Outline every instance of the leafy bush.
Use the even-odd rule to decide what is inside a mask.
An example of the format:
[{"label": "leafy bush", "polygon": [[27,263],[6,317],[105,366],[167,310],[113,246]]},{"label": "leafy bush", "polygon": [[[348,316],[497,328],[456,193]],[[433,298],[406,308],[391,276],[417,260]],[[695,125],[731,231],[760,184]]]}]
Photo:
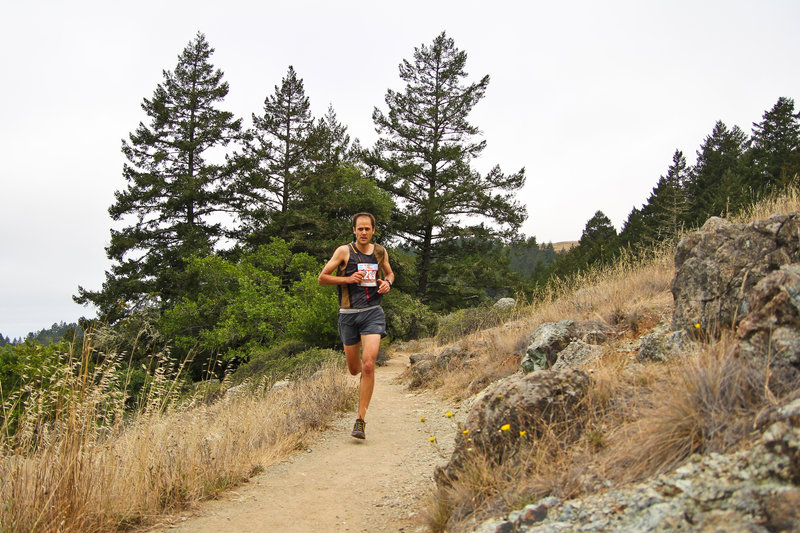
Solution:
[{"label": "leafy bush", "polygon": [[316,272],[306,272],[300,280],[294,283],[289,298],[289,319],[286,325],[286,333],[290,338],[302,340],[311,345],[326,347],[338,346],[339,340],[337,320],[339,308],[335,290],[328,286],[319,286]]},{"label": "leafy bush", "polygon": [[381,302],[386,315],[387,325],[387,335],[393,340],[410,340],[433,335],[436,331],[439,318],[430,308],[409,294],[394,290]]},{"label": "leafy bush", "polygon": [[439,321],[436,339],[438,343],[443,344],[457,340],[473,332],[494,327],[511,318],[515,310],[515,306],[502,307],[484,306],[461,309],[442,317]]},{"label": "leafy bush", "polygon": [[166,310],[159,321],[159,331],[168,338],[178,360],[191,356],[193,379],[205,377],[204,369],[212,368],[211,361],[218,363],[217,378],[228,368],[238,365],[241,354],[295,336],[318,345],[320,340],[330,346],[335,319],[328,320],[327,316],[335,303],[335,296],[316,285],[316,277],[322,265],[305,253],[293,254],[288,243],[280,239],[274,240],[233,260],[217,255],[188,259],[187,271],[197,285],[171,308]]},{"label": "leafy bush", "polygon": [[[18,420],[24,413],[28,405],[33,403],[38,409],[51,410],[51,405],[59,396],[58,388],[54,383],[59,370],[65,365],[63,354],[69,347],[68,343],[64,342],[43,346],[30,337],[20,344],[3,346],[0,350],[0,389],[2,405],[2,432],[7,435],[16,433]],[[46,402],[31,402],[37,391],[45,391]]]}]

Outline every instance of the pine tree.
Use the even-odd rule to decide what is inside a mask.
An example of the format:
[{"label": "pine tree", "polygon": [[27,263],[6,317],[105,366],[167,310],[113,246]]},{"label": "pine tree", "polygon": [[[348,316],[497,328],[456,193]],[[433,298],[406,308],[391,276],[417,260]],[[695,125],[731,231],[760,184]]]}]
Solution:
[{"label": "pine tree", "polygon": [[661,177],[641,211],[645,231],[642,239],[645,244],[652,245],[672,237],[677,236],[684,226],[688,210],[688,206],[686,198],[686,182],[688,178],[688,172],[686,160],[682,152],[677,149],[673,156],[673,160],[666,175]]},{"label": "pine tree", "polygon": [[617,248],[616,237],[617,239],[617,232],[610,220],[602,211],[597,211],[587,222],[578,245],[583,259],[587,265],[600,261],[608,261]]},{"label": "pine tree", "polygon": [[689,206],[687,221],[690,226],[700,225],[710,216],[724,216],[740,207],[745,197],[743,189],[744,184],[741,166],[741,159],[748,147],[747,135],[736,125],[730,130],[722,121],[718,121],[710,135],[706,137],[697,153],[697,162],[691,170],[687,182],[687,199]]},{"label": "pine tree", "polygon": [[634,207],[623,224],[622,228],[619,234],[619,242],[621,247],[626,247],[636,249],[642,246],[644,235],[647,231],[645,226],[641,209]]},{"label": "pine tree", "polygon": [[246,145],[244,158],[250,170],[237,188],[241,218],[243,223],[242,238],[254,246],[268,242],[270,238],[284,234],[287,228],[291,202],[298,197],[309,156],[308,140],[313,126],[309,100],[305,94],[303,80],[298,78],[293,67],[291,65],[280,86],[276,86],[273,94],[265,98],[263,115],[252,114],[254,126],[250,133],[252,140]]},{"label": "pine tree", "polygon": [[358,165],[356,150],[351,145],[346,126],[339,122],[333,108],[329,107],[327,114],[314,123],[307,140],[307,161],[299,177],[300,186],[296,196],[290,203],[291,208],[284,219],[286,226],[284,238],[292,242],[292,251],[305,252],[321,260],[327,260],[335,247],[352,239],[352,215],[357,212],[366,211],[374,214],[379,222],[379,233],[375,235],[378,242],[384,239],[383,231],[391,214],[393,203],[388,193],[378,188],[374,182],[364,177]]},{"label": "pine tree", "polygon": [[784,187],[800,173],[800,114],[794,114],[794,102],[791,98],[780,97],[772,109],[764,113],[762,122],[754,123],[751,141],[752,145],[751,153],[753,169],[750,178],[750,184],[753,189],[759,192],[763,192],[775,187],[780,188]]},{"label": "pine tree", "polygon": [[163,71],[164,81],[158,85],[151,99],[144,99],[142,108],[150,120],[149,126],[142,123],[121,146],[127,161],[122,171],[128,185],[126,189],[115,193],[115,203],[108,209],[112,219],[130,224],[121,230],[112,230],[107,255],[114,262],[101,291],[91,292],[79,287],[78,303],[95,303],[106,317],[112,320],[153,299],[163,307],[187,291],[189,282],[184,274],[186,257],[210,253],[222,232],[221,224],[212,217],[224,210],[227,200],[225,193],[229,167],[224,163],[210,162],[209,150],[226,146],[240,135],[241,121],[217,107],[229,91],[228,83],[222,81],[223,73],[209,62],[213,51],[202,33],[198,33],[180,55],[174,71]]},{"label": "pine tree", "polygon": [[[433,271],[439,245],[464,233],[467,217],[478,217],[501,227],[506,231],[488,230],[492,239],[511,238],[525,218],[524,208],[514,200],[513,194],[524,185],[524,169],[506,177],[497,166],[486,175],[481,175],[471,168],[472,160],[480,155],[487,143],[477,139],[480,130],[467,121],[470,111],[483,97],[489,82],[488,75],[476,83],[463,84],[467,54],[455,47],[454,41],[443,32],[428,46],[424,45],[415,49],[413,63],[405,59],[399,67],[400,77],[406,84],[404,92],[388,91],[385,98],[389,113],[374,109],[373,119],[380,137],[373,150],[365,156],[365,162],[379,170],[378,184],[399,200],[399,209],[395,210],[392,229],[418,258],[417,295],[424,299],[433,283],[437,283]],[[488,231],[475,225],[475,232]]]}]

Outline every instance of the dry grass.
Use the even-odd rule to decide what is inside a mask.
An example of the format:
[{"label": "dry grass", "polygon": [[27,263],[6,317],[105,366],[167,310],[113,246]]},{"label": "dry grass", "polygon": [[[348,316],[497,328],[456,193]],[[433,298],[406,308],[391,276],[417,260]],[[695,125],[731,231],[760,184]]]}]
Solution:
[{"label": "dry grass", "polygon": [[[147,406],[124,424],[121,416],[110,419],[105,414],[119,411],[104,394],[109,389],[83,366],[73,363],[75,379],[65,379],[56,418],[29,422],[39,433],[34,446],[6,448],[0,456],[0,521],[3,531],[109,531],[147,522],[153,517],[213,496],[261,471],[266,466],[302,447],[312,432],[323,427],[332,416],[354,404],[354,390],[347,382],[343,368],[329,365],[314,377],[308,376],[275,393],[263,387],[253,393],[229,395],[214,404],[164,408],[163,398],[152,396]],[[83,361],[90,346],[83,349]]]},{"label": "dry grass", "polygon": [[[779,394],[788,390],[765,364],[733,357],[731,334],[710,342],[668,363],[633,363],[633,353],[627,352],[624,344],[641,336],[659,323],[668,322],[673,309],[669,287],[673,274],[674,241],[645,258],[624,257],[620,262],[553,285],[542,291],[515,322],[472,334],[464,340],[467,345],[480,347],[483,353],[474,365],[436,374],[435,386],[444,395],[457,399],[473,383],[486,383],[517,370],[510,360],[518,361],[531,333],[540,323],[564,320],[600,320],[613,327],[618,335],[608,343],[600,360],[592,363],[592,385],[574,419],[566,422],[585,428],[579,440],[563,438],[556,427],[519,448],[517,459],[499,465],[476,454],[450,486],[438,486],[425,511],[432,531],[468,531],[487,517],[501,515],[547,495],[570,498],[645,479],[677,467],[693,453],[729,452],[751,444],[753,425],[759,413],[782,402]],[[800,210],[800,191],[794,188],[781,195],[765,199],[734,219],[738,224]]]},{"label": "dry grass", "polygon": [[[765,219],[776,214],[788,214],[793,212],[800,211],[800,188],[793,186],[780,193],[769,196],[754,204],[737,215],[730,217],[730,220],[737,223],[748,223],[757,220]],[[795,184],[799,181],[800,177],[795,175]]]},{"label": "dry grass", "polygon": [[617,483],[638,481],[673,469],[694,453],[729,452],[749,443],[754,421],[760,411],[774,404],[777,398],[770,392],[769,370],[766,364],[734,357],[731,351],[732,339],[728,336],[717,343],[704,346],[697,352],[663,367],[657,380],[642,394],[641,403],[635,410],[635,420],[617,427],[610,437],[609,454],[602,456],[604,477]]},{"label": "dry grass", "polygon": [[635,258],[628,255],[616,264],[596,269],[567,280],[558,281],[537,294],[530,303],[518,303],[510,320],[499,326],[475,332],[458,339],[480,355],[466,364],[431,373],[429,381],[422,386],[438,389],[443,396],[457,400],[479,391],[482,387],[515,371],[533,330],[542,323],[562,320],[568,318],[575,320],[598,320],[614,327],[622,338],[636,337],[649,330],[669,315],[672,298],[668,288],[674,272],[672,250],[665,247],[646,257]]},{"label": "dry grass", "polygon": [[[571,418],[525,440],[511,460],[499,464],[477,452],[472,455],[450,486],[438,486],[426,509],[430,527],[435,531],[467,531],[486,518],[502,515],[546,496],[568,499],[643,480],[680,466],[692,453],[729,452],[749,445],[753,437],[751,432],[758,413],[780,402],[771,394],[769,368],[733,356],[728,338],[670,363],[631,365],[626,355],[615,352],[606,353],[601,362],[593,364],[592,385]],[[584,428],[577,439],[569,428]]]}]

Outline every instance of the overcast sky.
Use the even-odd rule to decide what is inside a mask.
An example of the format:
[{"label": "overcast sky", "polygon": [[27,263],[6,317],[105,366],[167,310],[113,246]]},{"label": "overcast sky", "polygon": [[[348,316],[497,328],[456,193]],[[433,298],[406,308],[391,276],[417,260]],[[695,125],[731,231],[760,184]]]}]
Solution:
[{"label": "overcast sky", "polygon": [[156,1],[120,2],[5,0],[0,21],[0,243],[0,333],[13,337],[95,313],[70,301],[78,286],[99,289],[109,264],[105,256],[111,222],[107,212],[115,191],[123,188],[121,142],[145,117],[139,106],[163,79],[161,71],[174,69],[178,55],[199,30],[216,50],[212,59],[231,86],[223,106],[248,122],[292,64],[304,83],[315,117],[323,114],[330,103],[351,134],[368,147],[375,141],[372,108],[383,108],[387,88],[402,89],[397,65],[444,30],[467,53],[470,82],[490,74],[489,90],[470,116],[489,145],[476,166],[483,171],[498,163],[507,173],[526,168],[527,183],[519,197],[529,212],[522,231],[542,243],[578,239],[587,220],[599,209],[608,215],[618,230],[632,208],[641,206],[679,148],[693,164],[696,150],[718,119],[749,132],[781,95],[799,100],[800,1],[579,1],[575,2],[407,0],[400,2],[352,1]]}]

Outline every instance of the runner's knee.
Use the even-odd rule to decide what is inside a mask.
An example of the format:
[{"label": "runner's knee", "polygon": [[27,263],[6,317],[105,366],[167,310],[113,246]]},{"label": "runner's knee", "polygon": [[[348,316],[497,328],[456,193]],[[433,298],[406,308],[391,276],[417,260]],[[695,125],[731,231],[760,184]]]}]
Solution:
[{"label": "runner's knee", "polygon": [[375,364],[374,361],[369,360],[362,363],[362,373],[368,375],[372,375],[374,372],[374,368]]}]

